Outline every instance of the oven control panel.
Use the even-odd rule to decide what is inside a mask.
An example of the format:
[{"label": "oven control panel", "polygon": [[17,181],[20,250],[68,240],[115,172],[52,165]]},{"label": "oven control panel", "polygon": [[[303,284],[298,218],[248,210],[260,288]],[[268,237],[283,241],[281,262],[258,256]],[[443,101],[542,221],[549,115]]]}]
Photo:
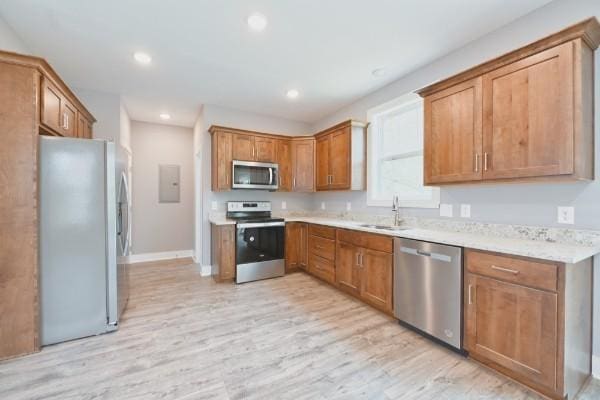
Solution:
[{"label": "oven control panel", "polygon": [[271,211],[271,202],[265,201],[228,201],[227,204],[227,212],[267,212]]}]

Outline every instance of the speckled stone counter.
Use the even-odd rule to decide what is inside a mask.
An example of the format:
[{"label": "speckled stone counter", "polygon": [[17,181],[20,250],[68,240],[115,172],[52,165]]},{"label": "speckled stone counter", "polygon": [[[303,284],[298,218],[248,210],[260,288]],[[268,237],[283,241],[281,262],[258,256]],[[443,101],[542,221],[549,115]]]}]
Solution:
[{"label": "speckled stone counter", "polygon": [[[458,222],[454,220],[405,218],[402,225],[403,230],[394,231],[383,229],[377,229],[360,226],[365,223],[391,225],[391,217],[356,213],[337,213],[280,212],[273,214],[283,218],[288,222],[304,222],[405,238],[426,241],[482,250],[573,264],[600,253],[600,231],[580,230],[472,222]],[[233,220],[227,219],[223,213],[212,213],[209,219],[211,223],[219,225],[234,224]]]}]

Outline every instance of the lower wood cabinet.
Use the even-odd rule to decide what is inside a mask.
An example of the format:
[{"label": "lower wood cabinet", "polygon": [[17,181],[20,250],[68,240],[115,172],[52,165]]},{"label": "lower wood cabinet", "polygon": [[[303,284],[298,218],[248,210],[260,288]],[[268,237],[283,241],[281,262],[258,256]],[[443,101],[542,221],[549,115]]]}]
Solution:
[{"label": "lower wood cabinet", "polygon": [[[393,239],[387,236],[342,229],[337,229],[322,225],[308,224],[308,265],[307,272],[327,282],[377,308],[389,314],[393,312]],[[298,234],[298,223],[288,223],[286,240],[295,240],[293,244],[286,244],[286,266],[292,266],[298,264],[297,247],[296,242],[303,237]]]},{"label": "lower wood cabinet", "polygon": [[[338,231],[338,236],[336,256],[336,283],[339,288],[357,297],[375,307],[387,313],[392,313],[393,307],[393,255],[390,248],[389,252],[360,247],[354,244],[340,241],[340,236],[344,236],[347,231]],[[365,243],[380,243],[384,241],[389,241],[391,247],[392,239],[376,235],[359,232],[351,232],[351,236]]]},{"label": "lower wood cabinet", "polygon": [[235,278],[236,265],[235,252],[236,254],[235,241],[235,225],[221,225],[211,224],[211,276],[218,282],[229,281]]},{"label": "lower wood cabinet", "polygon": [[285,265],[286,273],[293,272],[299,268],[307,271],[308,265],[307,243],[308,237],[308,227],[306,223],[296,222],[291,222],[286,224],[285,241]]},{"label": "lower wood cabinet", "polygon": [[571,398],[577,393],[590,375],[591,351],[591,259],[575,265],[569,265],[471,250],[466,250],[465,255],[465,348],[471,357],[525,384],[546,395],[556,399]]}]

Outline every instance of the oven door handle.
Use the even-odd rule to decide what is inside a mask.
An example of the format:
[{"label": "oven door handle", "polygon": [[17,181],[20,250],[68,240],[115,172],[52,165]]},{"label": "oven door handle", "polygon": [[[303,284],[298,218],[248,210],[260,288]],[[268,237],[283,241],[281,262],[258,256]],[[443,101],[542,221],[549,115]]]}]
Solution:
[{"label": "oven door handle", "polygon": [[281,222],[277,222],[257,223],[248,223],[236,224],[236,227],[241,229],[248,228],[272,227],[285,226],[285,222],[283,221]]}]

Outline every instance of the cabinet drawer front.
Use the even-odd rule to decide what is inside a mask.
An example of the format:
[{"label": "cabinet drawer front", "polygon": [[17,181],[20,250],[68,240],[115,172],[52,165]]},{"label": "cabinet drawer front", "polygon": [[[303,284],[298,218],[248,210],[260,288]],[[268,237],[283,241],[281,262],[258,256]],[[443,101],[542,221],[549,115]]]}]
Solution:
[{"label": "cabinet drawer front", "polygon": [[309,240],[309,251],[310,253],[318,256],[332,261],[335,260],[335,240],[323,238],[318,236],[310,235]]},{"label": "cabinet drawer front", "polygon": [[558,266],[554,263],[499,255],[471,250],[467,250],[466,257],[467,270],[473,273],[521,285],[547,290],[554,291],[558,291]]},{"label": "cabinet drawer front", "polygon": [[314,255],[309,255],[309,261],[308,272],[320,278],[329,283],[334,284],[335,282],[335,267],[332,261],[330,261]]},{"label": "cabinet drawer front", "polygon": [[363,247],[368,249],[390,253],[393,253],[393,238],[386,236],[362,232],[361,231],[343,230],[338,230],[338,240],[352,244],[356,246]]},{"label": "cabinet drawer front", "polygon": [[328,227],[320,225],[316,225],[312,224],[310,225],[309,226],[309,234],[312,235],[318,236],[329,239],[335,239],[336,235],[335,232],[335,228]]}]

